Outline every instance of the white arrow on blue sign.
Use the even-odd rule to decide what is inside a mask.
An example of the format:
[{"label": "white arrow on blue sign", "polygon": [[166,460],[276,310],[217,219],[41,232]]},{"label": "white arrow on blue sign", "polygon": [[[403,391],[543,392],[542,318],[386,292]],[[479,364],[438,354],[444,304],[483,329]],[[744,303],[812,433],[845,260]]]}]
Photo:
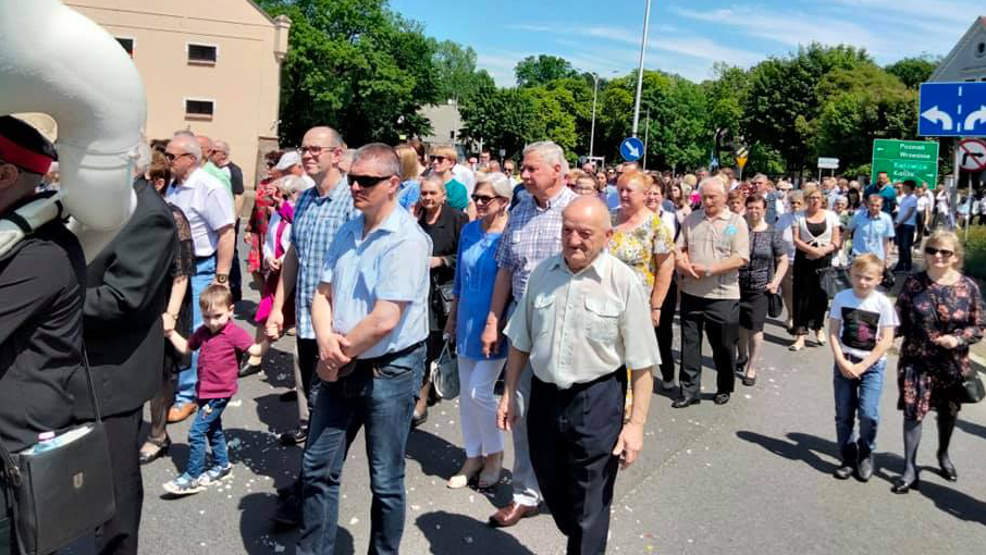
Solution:
[{"label": "white arrow on blue sign", "polygon": [[937,83],[930,82],[921,84],[919,105],[918,136],[986,136],[986,82],[971,82]]},{"label": "white arrow on blue sign", "polygon": [[638,137],[628,137],[621,142],[620,147],[620,153],[624,160],[630,162],[639,160],[643,155],[643,143]]}]

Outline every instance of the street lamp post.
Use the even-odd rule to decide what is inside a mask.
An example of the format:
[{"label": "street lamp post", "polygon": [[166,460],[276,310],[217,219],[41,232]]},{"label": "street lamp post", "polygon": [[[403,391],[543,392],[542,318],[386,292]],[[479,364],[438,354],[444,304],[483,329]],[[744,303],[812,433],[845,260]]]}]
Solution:
[{"label": "street lamp post", "polygon": [[642,81],[644,66],[644,60],[648,30],[650,12],[651,8],[651,0],[646,0],[646,5],[641,44],[638,75],[632,132],[632,136],[636,137],[638,132],[642,86]]}]

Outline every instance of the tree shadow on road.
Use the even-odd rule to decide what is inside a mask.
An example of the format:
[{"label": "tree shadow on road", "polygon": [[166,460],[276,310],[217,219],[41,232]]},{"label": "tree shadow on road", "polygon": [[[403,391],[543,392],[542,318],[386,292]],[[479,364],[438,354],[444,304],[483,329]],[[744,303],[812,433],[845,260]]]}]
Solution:
[{"label": "tree shadow on road", "polygon": [[986,427],[975,423],[960,419],[957,422],[957,427],[961,429],[965,432],[972,435],[978,436],[981,438],[986,439]]},{"label": "tree shadow on road", "polygon": [[515,537],[468,516],[440,511],[436,511],[423,514],[417,518],[416,524],[430,542],[430,553],[443,554],[466,553],[472,555],[499,554],[522,555],[533,555],[534,552],[522,545]]},{"label": "tree shadow on road", "polygon": [[832,460],[837,460],[839,451],[835,443],[812,435],[800,433],[790,433],[786,435],[787,440],[774,438],[749,431],[739,431],[735,434],[741,439],[760,445],[769,451],[779,456],[792,460],[804,462],[820,472],[831,473],[837,468],[836,464],[820,457],[818,453],[830,456]]}]

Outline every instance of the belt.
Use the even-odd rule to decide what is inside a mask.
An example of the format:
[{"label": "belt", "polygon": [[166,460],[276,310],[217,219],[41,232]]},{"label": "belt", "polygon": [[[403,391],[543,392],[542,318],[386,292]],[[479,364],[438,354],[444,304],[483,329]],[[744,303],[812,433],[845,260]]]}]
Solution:
[{"label": "belt", "polygon": [[209,260],[215,257],[215,253],[205,256],[195,256],[195,261],[198,262]]},{"label": "belt", "polygon": [[863,361],[865,359],[864,358],[853,355],[849,353],[844,353],[844,357],[851,362],[855,363],[859,363]]},{"label": "belt", "polygon": [[340,379],[348,376],[358,369],[367,369],[374,371],[378,368],[389,365],[392,361],[411,353],[418,348],[424,345],[425,341],[422,340],[396,352],[391,353],[387,353],[378,357],[354,360],[339,369],[338,376]]},{"label": "belt", "polygon": [[587,389],[592,386],[612,379],[618,379],[626,374],[626,369],[622,366],[610,373],[605,374],[593,380],[585,382],[574,383],[567,388],[562,388],[553,383],[546,382],[540,379],[533,375],[533,379],[543,386],[558,392],[573,393]]}]

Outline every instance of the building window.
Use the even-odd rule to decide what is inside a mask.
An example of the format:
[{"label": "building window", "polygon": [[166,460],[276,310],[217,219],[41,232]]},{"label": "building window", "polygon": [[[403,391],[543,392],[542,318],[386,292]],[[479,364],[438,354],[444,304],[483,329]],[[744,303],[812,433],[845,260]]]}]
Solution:
[{"label": "building window", "polygon": [[218,49],[217,46],[197,44],[188,44],[187,48],[188,62],[191,64],[214,65],[217,60],[217,53]]},{"label": "building window", "polygon": [[978,57],[982,57],[986,56],[986,42],[980,42],[977,46],[975,51],[975,55]]},{"label": "building window", "polygon": [[214,111],[214,102],[211,100],[207,100],[185,99],[185,118],[189,120],[210,121],[213,119]]},{"label": "building window", "polygon": [[134,39],[125,37],[114,37],[117,41],[126,52],[132,57],[134,53]]}]

